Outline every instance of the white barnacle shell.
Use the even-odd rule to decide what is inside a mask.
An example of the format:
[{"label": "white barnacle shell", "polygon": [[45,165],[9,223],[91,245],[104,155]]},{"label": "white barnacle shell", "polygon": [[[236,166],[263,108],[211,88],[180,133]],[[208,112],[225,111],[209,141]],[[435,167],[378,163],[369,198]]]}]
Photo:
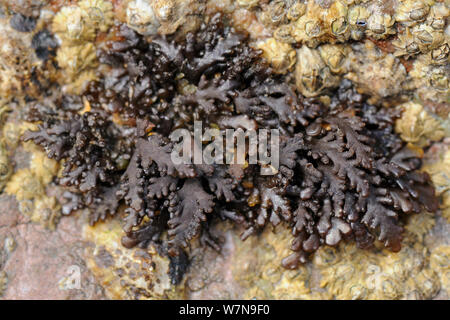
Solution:
[{"label": "white barnacle shell", "polygon": [[127,23],[130,27],[138,32],[143,35],[155,35],[160,25],[160,23],[157,18],[157,16],[149,0],[135,0],[129,3],[126,11]]}]

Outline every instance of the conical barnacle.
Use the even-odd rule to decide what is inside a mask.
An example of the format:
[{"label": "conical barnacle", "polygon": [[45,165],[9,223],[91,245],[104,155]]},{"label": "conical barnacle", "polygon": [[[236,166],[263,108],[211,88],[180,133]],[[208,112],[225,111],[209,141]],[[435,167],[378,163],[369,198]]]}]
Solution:
[{"label": "conical barnacle", "polygon": [[260,16],[260,20],[264,25],[269,26],[277,26],[281,24],[284,24],[288,22],[287,16],[286,16],[288,9],[289,5],[288,1],[282,0],[274,0],[269,3],[262,11]]},{"label": "conical barnacle", "polygon": [[296,84],[301,93],[307,97],[317,96],[322,93],[327,89],[339,86],[339,78],[331,73],[330,69],[322,59],[319,50],[310,48],[306,46],[304,46],[297,50],[297,62],[295,70],[295,74]]},{"label": "conical barnacle", "polygon": [[330,292],[335,299],[409,299],[413,293],[415,299],[430,299],[436,295],[441,285],[436,273],[427,267],[427,252],[421,242],[413,248],[406,248],[399,253],[381,252],[375,249],[371,251],[360,251],[353,245],[338,246],[337,248],[321,248],[315,255],[314,262],[319,268],[321,276],[320,286]]},{"label": "conical barnacle", "polygon": [[136,0],[129,3],[126,12],[127,19],[127,23],[131,28],[144,35],[152,35],[156,34],[159,27],[160,23],[157,18],[156,14],[150,2],[146,0]]},{"label": "conical barnacle", "polygon": [[398,38],[392,42],[393,47],[394,46],[396,50],[393,54],[398,57],[403,56],[407,59],[420,53],[420,49],[419,45],[416,41],[416,39],[411,32],[410,28],[406,28],[404,32],[398,34]]},{"label": "conical barnacle", "polygon": [[[425,101],[427,100],[439,102],[447,102],[450,94],[450,83],[448,69],[448,64],[433,64],[429,62],[433,60],[431,55],[433,52],[421,55],[414,61],[413,66],[409,74],[412,79],[416,89],[416,93],[421,99]],[[445,59],[446,53],[446,49],[444,46],[443,51],[439,51],[436,53],[443,53],[442,58]]]},{"label": "conical barnacle", "polygon": [[426,24],[430,26],[434,29],[437,30],[444,30],[444,29],[446,25],[446,21],[448,18],[450,14],[450,10],[448,4],[449,3],[435,3],[431,8],[430,12],[426,20]]},{"label": "conical barnacle", "polygon": [[28,168],[25,168],[14,173],[14,174],[6,186],[5,190],[6,194],[15,195],[18,201],[28,200],[33,199],[37,195],[41,195],[45,192],[45,188],[43,184],[38,177],[34,174],[32,170]]},{"label": "conical barnacle", "polygon": [[96,36],[96,29],[89,25],[86,21],[85,11],[78,6],[72,6],[74,5],[64,7],[57,13],[53,20],[52,31],[58,35],[62,40],[71,43],[77,43],[87,41],[94,41]]},{"label": "conical barnacle", "polygon": [[395,20],[403,25],[408,27],[416,24],[426,19],[431,7],[435,1],[431,0],[402,0],[396,10]]},{"label": "conical barnacle", "polygon": [[85,252],[87,265],[105,291],[106,296],[111,299],[180,299],[184,297],[184,291],[183,284],[178,285],[177,290],[173,290],[168,272],[170,262],[168,257],[162,257],[158,255],[154,246],[145,249],[137,248],[131,250],[120,247],[120,239],[122,235],[122,227],[117,219],[111,219],[92,226],[86,225],[83,229],[83,239],[96,244],[95,246],[87,246]]},{"label": "conical barnacle", "polygon": [[58,63],[59,67],[63,68],[70,79],[74,79],[80,74],[85,71],[98,66],[96,51],[95,45],[87,41],[86,43],[74,46],[64,46],[59,49],[57,53],[56,59]]},{"label": "conical barnacle", "polygon": [[417,25],[413,27],[411,32],[419,48],[420,52],[425,53],[440,46],[444,42],[445,38],[444,32],[441,30],[436,30],[432,27],[424,23]]},{"label": "conical barnacle", "polygon": [[450,60],[450,50],[449,43],[444,43],[439,47],[433,50],[428,54],[430,59],[429,63],[431,64],[438,65],[443,65],[441,66],[448,64]]},{"label": "conical barnacle", "polygon": [[284,74],[292,69],[296,61],[296,51],[289,44],[278,41],[274,38],[270,38],[262,42],[257,44],[257,48],[263,51],[262,55],[270,64],[273,68],[276,73]]},{"label": "conical barnacle", "polygon": [[348,55],[351,49],[347,46],[338,44],[332,45],[334,44],[324,44],[318,47],[320,55],[322,59],[330,69],[331,72],[337,74],[342,74],[347,72],[348,68]]},{"label": "conical barnacle", "polygon": [[294,0],[296,1],[292,1],[292,3],[287,10],[287,12],[286,17],[291,21],[295,21],[297,20],[306,13],[307,5],[299,0]]},{"label": "conical barnacle", "polygon": [[392,34],[397,33],[394,27],[395,19],[391,15],[387,14],[372,14],[367,21],[367,26],[366,35],[373,38],[378,39],[383,39],[387,37]]},{"label": "conical barnacle", "polygon": [[153,1],[145,0],[134,0],[129,3],[126,10],[127,24],[133,29],[142,35],[169,34],[174,33],[177,29],[181,28],[186,32],[190,31],[199,24],[198,15],[202,8],[202,3],[197,1],[191,0],[186,1],[182,0],[157,0]]},{"label": "conical barnacle", "polygon": [[53,20],[52,29],[61,39],[63,42],[67,42],[68,45],[77,44],[87,41],[91,42],[95,40],[98,32],[106,32],[112,24],[113,18],[112,3],[102,0],[83,0],[76,5],[66,6],[62,8],[56,15]]},{"label": "conical barnacle", "polygon": [[409,102],[400,106],[404,111],[401,118],[396,121],[396,132],[399,133],[403,140],[420,148],[428,146],[431,142],[440,140],[445,136],[444,131],[440,124],[440,122],[432,117],[419,103]]},{"label": "conical barnacle", "polygon": [[19,38],[14,38],[8,35],[9,30],[0,34],[0,98],[9,99],[13,95],[21,92],[28,87],[24,85],[24,80],[29,78],[31,74],[31,70],[33,62],[32,56],[29,54],[29,50],[26,50],[26,43]]},{"label": "conical barnacle", "polygon": [[296,42],[295,38],[293,36],[293,31],[294,27],[290,24],[286,24],[278,27],[273,33],[274,38],[279,41],[291,44]]},{"label": "conical barnacle", "polygon": [[113,6],[111,2],[103,0],[82,0],[76,4],[84,11],[85,16],[84,20],[89,27],[93,28],[102,32],[107,32],[113,22],[114,14],[113,10]]}]

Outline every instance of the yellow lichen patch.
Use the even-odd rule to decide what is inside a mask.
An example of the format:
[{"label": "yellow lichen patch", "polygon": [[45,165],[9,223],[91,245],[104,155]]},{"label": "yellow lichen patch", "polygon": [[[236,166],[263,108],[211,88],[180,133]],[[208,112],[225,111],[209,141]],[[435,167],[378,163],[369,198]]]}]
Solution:
[{"label": "yellow lichen patch", "polygon": [[29,169],[37,176],[38,176],[40,181],[45,185],[49,184],[57,174],[59,169],[59,163],[55,160],[48,158],[45,152],[44,152],[35,145],[31,143],[25,143],[24,146],[27,151],[31,153],[31,159]]},{"label": "yellow lichen patch", "polygon": [[[436,295],[440,287],[440,281],[436,274],[427,267],[427,256],[424,252],[424,245],[416,246],[418,248],[405,247],[398,253],[394,253],[384,250],[361,251],[352,244],[344,244],[333,250],[331,262],[320,264],[321,282],[321,287],[327,290],[334,298],[341,299],[406,299],[416,292],[420,298],[429,299]],[[320,250],[314,259],[328,260],[321,257],[324,250],[332,251],[329,247]],[[326,258],[331,254],[327,253]]]},{"label": "yellow lichen patch", "polygon": [[265,41],[257,45],[257,48],[263,50],[263,56],[271,65],[276,73],[284,74],[292,69],[296,61],[296,51],[289,44],[278,41],[273,38],[270,38]]},{"label": "yellow lichen patch", "polygon": [[14,122],[8,122],[6,123],[5,123],[2,130],[2,134],[3,142],[11,149],[15,149],[18,145],[20,141],[20,138],[26,130],[34,130],[38,127],[34,124],[27,122],[23,122],[19,124],[18,124]]},{"label": "yellow lichen patch", "polygon": [[260,237],[250,237],[245,242],[235,239],[236,251],[231,262],[233,279],[245,289],[242,295],[243,299],[320,299],[327,298],[322,293],[315,291],[311,291],[309,282],[311,277],[311,272],[305,265],[296,270],[286,270],[281,265],[282,258],[290,254],[289,250],[286,246],[284,240],[288,241],[290,233],[282,228],[278,228],[275,233],[270,230],[264,231]]},{"label": "yellow lichen patch", "polygon": [[7,194],[14,195],[19,203],[19,209],[21,213],[30,218],[31,221],[39,223],[45,227],[51,229],[55,229],[55,228],[60,216],[60,207],[55,197],[48,197],[46,194],[45,185],[41,177],[32,170],[28,168],[18,170],[11,178],[7,184],[5,190]]},{"label": "yellow lichen patch", "polygon": [[444,131],[439,121],[435,119],[418,103],[409,102],[399,106],[404,110],[401,118],[396,121],[396,132],[400,135],[403,140],[420,148],[428,146],[431,142],[440,140],[445,136]]},{"label": "yellow lichen patch", "polygon": [[184,285],[172,286],[168,275],[169,259],[161,256],[151,247],[148,249],[126,249],[121,244],[121,238],[123,235],[123,231],[117,219],[111,219],[104,222],[99,222],[93,227],[86,225],[83,230],[83,238],[91,244],[86,247],[86,261],[88,266],[104,289],[107,296],[112,299],[179,299],[184,297]]},{"label": "yellow lichen patch", "polygon": [[422,212],[423,213],[413,215],[409,217],[408,222],[405,227],[410,236],[404,241],[412,240],[410,244],[414,244],[416,241],[423,242],[425,236],[435,225],[435,217],[434,213]]},{"label": "yellow lichen patch", "polygon": [[450,150],[448,150],[438,159],[440,160],[433,163],[425,163],[423,170],[429,173],[433,182],[435,186],[436,192],[442,199],[441,207],[443,216],[450,222]]}]

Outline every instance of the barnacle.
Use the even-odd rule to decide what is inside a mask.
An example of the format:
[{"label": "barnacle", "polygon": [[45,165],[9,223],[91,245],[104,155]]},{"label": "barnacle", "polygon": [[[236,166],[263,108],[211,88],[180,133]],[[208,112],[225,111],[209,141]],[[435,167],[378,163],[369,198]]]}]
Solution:
[{"label": "barnacle", "polygon": [[64,41],[66,41],[72,44],[81,42],[86,41],[91,41],[95,40],[96,35],[96,31],[94,25],[89,25],[86,21],[85,11],[78,6],[68,6],[62,8],[58,13],[53,20],[52,31],[58,35]]},{"label": "barnacle", "polygon": [[113,7],[110,2],[102,0],[83,0],[74,5],[63,7],[56,15],[53,20],[52,29],[62,41],[61,46],[57,51],[56,59],[59,65],[65,72],[65,77],[60,81],[66,84],[65,91],[72,93],[79,94],[85,84],[90,81],[96,79],[93,71],[98,65],[95,43],[97,37],[99,33],[108,31],[113,22]]},{"label": "barnacle", "polygon": [[349,54],[349,48],[345,46],[337,44],[333,45],[334,44],[324,44],[318,47],[322,59],[330,69],[331,72],[335,74],[342,74],[348,72],[348,60],[347,58]]},{"label": "barnacle", "polygon": [[63,40],[73,45],[88,41],[94,41],[98,32],[106,32],[112,24],[113,13],[112,12],[113,7],[110,2],[102,0],[83,0],[75,5],[63,7],[58,13],[53,20],[52,30]]},{"label": "barnacle", "polygon": [[65,69],[68,76],[72,79],[76,78],[77,74],[84,72],[89,69],[95,67],[98,63],[94,45],[88,42],[87,44],[69,47],[66,46],[59,49],[58,54],[56,59],[60,67]]},{"label": "barnacle", "polygon": [[283,74],[291,70],[295,63],[296,59],[296,52],[289,44],[280,42],[274,39],[275,38],[271,38],[259,44],[258,44],[257,48],[263,50],[263,57],[270,63],[273,68],[275,72]]},{"label": "barnacle", "polygon": [[413,26],[419,22],[423,21],[427,18],[430,8],[433,4],[434,0],[405,0],[400,2],[399,6],[396,11],[395,19],[400,23],[408,27]]},{"label": "barnacle", "polygon": [[157,29],[161,26],[152,7],[150,1],[142,0],[136,0],[129,3],[127,9],[127,22],[129,26],[140,33],[144,35],[152,35],[157,33]]},{"label": "barnacle", "polygon": [[[361,40],[364,36],[370,14],[366,7],[358,5],[351,7],[348,12],[348,23],[351,31],[351,38],[355,40]],[[372,26],[375,30],[377,29],[376,24],[377,24],[376,17],[371,18],[373,22]]]},{"label": "barnacle", "polygon": [[444,137],[444,131],[438,120],[434,119],[420,104],[409,102],[401,106],[404,110],[402,117],[396,121],[396,132],[398,132],[404,141],[413,144],[418,147],[421,148],[428,146],[432,141],[438,141]]},{"label": "barnacle", "polygon": [[195,28],[199,21],[197,16],[202,9],[203,2],[190,0],[186,1],[178,0],[158,0],[154,1],[144,0],[134,0],[129,3],[126,12],[128,25],[139,33],[144,35],[167,34],[172,34],[179,28],[184,29],[184,32],[190,31],[191,28]]},{"label": "barnacle", "polygon": [[349,39],[350,35],[350,21],[357,20],[358,14],[350,12],[347,5],[340,1],[335,1],[328,7],[323,7],[315,1],[308,1],[306,9],[306,13],[302,15],[299,19],[294,22],[294,28],[292,32],[294,37],[297,42],[306,44],[311,47],[315,47],[319,44],[325,42],[345,41]]},{"label": "barnacle", "polygon": [[381,14],[379,15],[371,15],[368,19],[367,31],[366,33],[367,35],[376,39],[382,39],[387,37],[388,35],[395,34],[394,24],[395,20],[391,15],[387,14]]},{"label": "barnacle", "polygon": [[[439,51],[432,51],[431,54],[420,55],[414,62],[412,69],[409,73],[417,90],[417,95],[424,101],[429,100],[442,103],[447,101],[450,94],[450,82],[448,74],[448,64],[444,64],[448,57],[446,47],[445,46],[440,49],[434,49]],[[436,54],[433,56],[433,52]]]},{"label": "barnacle", "polygon": [[[297,62],[295,71],[296,83],[297,87],[301,93],[307,97],[317,96],[330,88],[336,88],[339,84],[339,77],[333,74],[330,69],[339,70],[342,63],[343,57],[339,55],[339,50],[336,55],[330,55],[329,52],[333,49],[325,48],[321,50],[321,51],[304,46],[297,51]],[[320,56],[322,52],[325,59]],[[327,61],[331,67],[329,67],[325,61]]]},{"label": "barnacle", "polygon": [[[98,58],[104,66],[105,76],[90,84],[84,94],[85,108],[81,113],[61,106],[56,110],[37,113],[36,117],[42,121],[37,130],[25,132],[23,139],[42,146],[50,158],[65,161],[58,182],[71,190],[64,195],[70,201],[62,208],[65,214],[84,206],[91,210],[91,224],[117,213],[120,202],[126,205],[122,243],[126,247],[147,247],[152,244],[170,257],[169,271],[172,283],[180,283],[187,264],[185,250],[195,238],[215,249],[221,248],[209,228],[217,217],[244,226],[243,239],[262,231],[267,225],[282,225],[292,230],[293,238],[290,249],[294,252],[281,262],[285,268],[294,269],[307,260],[308,256],[324,245],[337,246],[343,239],[354,239],[359,248],[370,248],[377,239],[381,245],[395,252],[400,250],[403,230],[401,221],[406,214],[437,210],[438,205],[428,175],[419,171],[421,160],[394,132],[394,124],[400,113],[394,109],[383,109],[366,103],[365,98],[354,90],[349,81],[341,81],[331,72],[342,72],[342,60],[331,58],[332,52],[341,52],[339,47],[315,49],[304,46],[299,48],[296,81],[300,95],[285,77],[274,73],[258,51],[248,46],[248,36],[226,25],[219,14],[183,37],[155,36],[149,41],[125,25],[118,27],[117,37],[107,45]],[[240,166],[229,166],[219,163],[175,163],[170,159],[176,145],[167,138],[176,128],[195,130],[194,120],[200,120],[206,125],[223,131],[229,128],[255,128],[278,129],[280,133],[280,169],[250,163]],[[374,61],[374,68],[390,70],[385,77],[396,84],[405,74],[392,55]],[[319,100],[307,99],[331,88],[339,88],[329,100],[330,109],[323,106]],[[15,178],[10,188],[25,199],[28,188],[18,190],[17,183],[24,176],[34,174],[28,171]],[[397,284],[385,285],[384,296],[397,297]],[[374,88],[381,98],[394,94],[383,89]],[[261,169],[271,169],[272,175],[260,175]],[[43,185],[36,185],[37,193],[42,192]]]}]

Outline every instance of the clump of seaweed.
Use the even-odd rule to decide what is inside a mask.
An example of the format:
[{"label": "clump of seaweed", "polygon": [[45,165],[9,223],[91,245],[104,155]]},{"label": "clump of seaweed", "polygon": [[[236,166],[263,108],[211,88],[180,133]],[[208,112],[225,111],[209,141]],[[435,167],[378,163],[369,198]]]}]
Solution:
[{"label": "clump of seaweed", "polygon": [[[91,222],[106,218],[107,213],[114,214],[121,202],[127,207],[122,242],[125,247],[159,245],[172,259],[173,283],[178,282],[186,268],[185,249],[195,237],[219,251],[220,245],[209,226],[215,219],[230,220],[244,228],[242,240],[270,225],[276,226],[282,223],[293,231],[292,254],[283,260],[285,268],[295,268],[323,245],[336,246],[343,240],[354,240],[359,248],[369,248],[376,238],[392,251],[400,251],[402,236],[402,217],[422,210],[435,211],[438,205],[429,177],[420,171],[421,160],[413,150],[408,149],[393,129],[400,112],[394,109],[382,109],[367,104],[364,97],[353,90],[349,80],[343,81],[333,97],[328,108],[297,93],[287,78],[275,73],[261,57],[261,52],[248,46],[246,35],[236,32],[226,25],[221,15],[217,15],[194,32],[188,33],[184,39],[156,36],[149,42],[125,25],[121,25],[118,36],[99,57],[109,76],[91,84],[84,96],[89,107],[81,116],[68,110],[63,118],[44,111],[38,116],[44,122],[37,131],[28,131],[23,137],[44,147],[49,157],[64,160],[64,169],[58,182],[70,188],[66,196],[71,201],[64,206],[65,213],[84,207],[92,208]],[[176,164],[170,159],[174,145],[167,137],[177,128],[193,129],[193,122],[200,119],[207,126],[223,131],[229,128],[277,128],[280,132],[280,168],[274,175],[260,175],[261,164]]]}]

